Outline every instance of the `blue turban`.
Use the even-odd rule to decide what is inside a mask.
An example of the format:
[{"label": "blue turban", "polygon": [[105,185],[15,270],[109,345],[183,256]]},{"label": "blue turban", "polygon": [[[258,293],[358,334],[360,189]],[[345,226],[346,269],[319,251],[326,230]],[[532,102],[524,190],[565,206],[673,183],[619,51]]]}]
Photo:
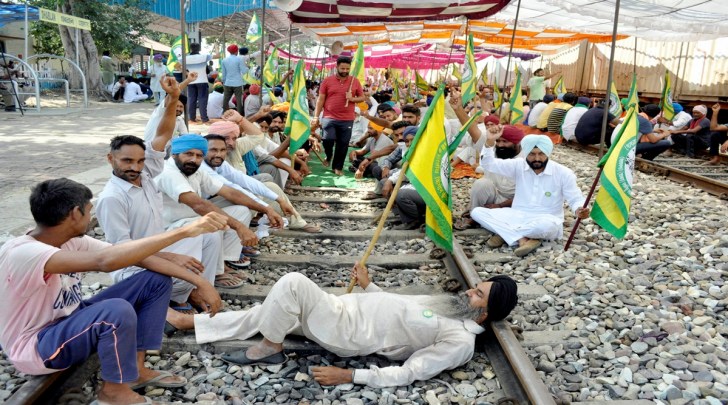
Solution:
[{"label": "blue turban", "polygon": [[196,134],[185,134],[173,139],[171,143],[171,154],[178,154],[186,152],[192,149],[197,149],[202,151],[203,155],[206,155],[208,150],[208,143],[206,139],[200,135]]},{"label": "blue turban", "polygon": [[674,102],[672,104],[674,111],[676,114],[683,111],[684,109],[682,105],[678,103]]},{"label": "blue turban", "polygon": [[403,138],[405,138],[409,135],[411,135],[415,136],[418,130],[418,126],[407,126],[404,131],[403,134]]},{"label": "blue turban", "polygon": [[537,147],[544,153],[549,157],[552,152],[554,147],[553,143],[549,137],[545,135],[527,135],[522,139],[520,143],[522,150],[522,156],[525,158],[533,149]]}]

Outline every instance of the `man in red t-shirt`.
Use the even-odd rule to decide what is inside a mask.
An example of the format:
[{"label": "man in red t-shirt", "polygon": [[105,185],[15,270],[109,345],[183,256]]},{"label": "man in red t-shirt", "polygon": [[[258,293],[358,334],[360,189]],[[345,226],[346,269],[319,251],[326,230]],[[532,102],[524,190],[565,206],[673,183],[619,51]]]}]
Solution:
[{"label": "man in red t-shirt", "polygon": [[[326,156],[326,162],[331,162],[334,173],[339,176],[343,174],[343,169],[352,132],[352,127],[355,117],[354,104],[365,100],[361,84],[358,79],[349,75],[351,64],[351,58],[340,56],[337,60],[336,74],[328,77],[321,84],[314,115],[311,124],[313,129],[320,125],[323,131],[323,143]],[[323,118],[319,124],[319,116],[323,110]]]}]

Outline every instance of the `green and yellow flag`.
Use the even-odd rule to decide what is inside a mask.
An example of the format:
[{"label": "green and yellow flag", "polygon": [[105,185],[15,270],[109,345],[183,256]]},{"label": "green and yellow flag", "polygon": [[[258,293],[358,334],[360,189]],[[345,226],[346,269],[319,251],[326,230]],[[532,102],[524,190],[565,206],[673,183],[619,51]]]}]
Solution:
[{"label": "green and yellow flag", "polygon": [[555,85],[554,86],[554,91],[557,95],[560,94],[564,94],[568,92],[565,85],[564,80],[562,75],[557,81]]},{"label": "green and yellow flag", "polygon": [[486,64],[479,77],[479,80],[482,81],[484,86],[487,86],[488,84],[488,69],[487,64]]},{"label": "green and yellow flag", "polygon": [[610,90],[609,95],[609,112],[616,117],[619,117],[623,111],[619,95],[614,81],[612,81]]},{"label": "green and yellow flag", "polygon": [[393,96],[394,100],[393,101],[398,104],[401,100],[400,95],[400,91],[399,82],[398,78],[394,78],[392,86],[393,90]]},{"label": "green and yellow flag", "polygon": [[476,97],[478,77],[476,77],[477,69],[474,58],[473,34],[471,33],[468,37],[464,67],[461,83],[462,104],[464,106],[471,100]]},{"label": "green and yellow flag", "polygon": [[662,111],[662,115],[666,120],[670,121],[676,116],[674,109],[672,105],[673,101],[673,94],[671,84],[671,80],[670,75],[668,70],[666,70],[664,83],[660,103],[660,107]]},{"label": "green and yellow flag", "polygon": [[276,85],[277,74],[278,70],[277,68],[278,60],[278,50],[276,46],[266,61],[263,71],[263,84]]},{"label": "green and yellow flag", "polygon": [[598,164],[603,168],[600,178],[600,187],[590,215],[593,220],[605,230],[614,236],[620,239],[626,235],[632,194],[632,180],[635,158],[635,152],[637,141],[639,136],[637,112],[635,107],[631,107],[628,111],[627,115],[614,142],[607,153]]},{"label": "green and yellow flag", "polygon": [[448,155],[452,158],[457,149],[461,142],[463,137],[467,134],[470,127],[477,118],[482,114],[482,110],[478,110],[475,114],[473,114],[465,124],[460,128],[459,132],[452,142],[448,145]]},{"label": "green and yellow flag", "polygon": [[415,70],[415,81],[416,87],[420,90],[425,91],[429,91],[429,85],[427,81],[421,76],[419,75],[418,71]]},{"label": "green and yellow flag", "polygon": [[311,130],[306,87],[306,81],[304,75],[305,65],[303,60],[299,60],[296,66],[293,81],[292,98],[284,130],[284,133],[290,137],[289,153],[292,154],[302,147],[310,135]]},{"label": "green and yellow flag", "polygon": [[493,97],[494,109],[499,109],[503,103],[503,96],[501,91],[498,86],[497,82],[497,78],[496,80],[493,84]]},{"label": "green and yellow flag", "polygon": [[452,253],[453,246],[450,175],[450,161],[444,120],[445,102],[443,94],[445,86],[441,84],[434,96],[431,104],[404,158],[409,164],[406,176],[427,205],[426,220],[426,235],[439,246]]},{"label": "green and yellow flag", "polygon": [[272,104],[278,104],[281,102],[280,101],[274,94],[274,93],[273,89],[266,85],[264,85],[265,88],[270,99]]},{"label": "green and yellow flag", "polygon": [[510,120],[511,126],[522,122],[524,118],[524,113],[522,92],[521,73],[517,66],[515,68],[516,77],[514,85],[511,91],[510,104],[511,116]]},{"label": "green and yellow flag", "polygon": [[249,27],[246,34],[246,41],[249,43],[254,43],[261,40],[262,35],[263,30],[260,22],[257,17],[256,12],[251,19]]},{"label": "green and yellow flag", "polygon": [[458,83],[462,83],[463,76],[460,70],[460,68],[458,64],[453,63],[452,66],[452,70],[453,68],[452,74],[458,81]]},{"label": "green and yellow flag", "polygon": [[637,106],[639,105],[639,101],[637,89],[637,78],[636,74],[633,74],[633,77],[632,82],[630,87],[630,91],[628,96],[628,100],[626,108],[628,109],[632,107],[633,106]]},{"label": "green and yellow flag", "polygon": [[362,87],[366,82],[366,78],[364,56],[364,48],[361,36],[358,41],[357,49],[353,58],[351,66],[350,75],[358,79]]},{"label": "green and yellow flag", "polygon": [[[182,53],[189,53],[189,44],[188,39],[186,35],[183,36],[179,36],[172,42],[166,66],[169,73],[174,72],[174,65],[177,63],[181,63]],[[184,48],[182,47],[184,42]]]},{"label": "green and yellow flag", "polygon": [[250,72],[252,71],[248,70],[243,77],[246,83],[251,84],[261,84],[261,81],[253,76]]}]

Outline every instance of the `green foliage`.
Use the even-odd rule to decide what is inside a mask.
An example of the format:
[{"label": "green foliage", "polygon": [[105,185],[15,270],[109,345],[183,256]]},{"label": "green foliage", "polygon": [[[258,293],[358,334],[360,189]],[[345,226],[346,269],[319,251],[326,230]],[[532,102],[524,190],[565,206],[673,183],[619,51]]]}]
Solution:
[{"label": "green foliage", "polygon": [[[61,4],[71,4],[76,16],[90,20],[92,28],[91,33],[99,52],[107,50],[116,55],[130,55],[133,48],[139,44],[141,36],[150,34],[148,27],[152,20],[152,14],[139,8],[148,0],[126,0],[123,6],[117,5],[111,5],[95,0],[30,0],[29,5],[55,10]],[[34,22],[31,30],[35,43],[42,45],[38,51],[59,54],[64,54],[57,25],[41,22]]]}]

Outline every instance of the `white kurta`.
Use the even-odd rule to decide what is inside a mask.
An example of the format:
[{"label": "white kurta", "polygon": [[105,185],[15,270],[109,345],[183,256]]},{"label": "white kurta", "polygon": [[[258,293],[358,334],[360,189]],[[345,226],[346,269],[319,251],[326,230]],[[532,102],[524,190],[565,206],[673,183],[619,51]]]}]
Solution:
[{"label": "white kurta", "polygon": [[395,360],[404,360],[402,365],[382,368],[356,369],[353,382],[376,387],[406,386],[416,380],[427,380],[446,370],[460,366],[473,358],[475,335],[483,332],[483,328],[473,321],[462,321],[439,317],[417,302],[419,296],[405,296],[384,292],[371,282],[365,294],[352,294],[337,296],[325,292],[301,273],[289,273],[282,277],[272,288],[263,304],[246,311],[235,311],[219,313],[213,318],[203,314],[194,316],[197,343],[204,343],[228,339],[247,339],[259,333],[274,342],[280,343],[288,333],[302,334],[333,353],[343,357],[377,354]]},{"label": "white kurta", "polygon": [[481,165],[483,169],[512,179],[515,183],[515,191],[512,207],[495,209],[475,208],[470,215],[483,227],[501,236],[509,245],[513,245],[520,239],[524,237],[536,239],[560,239],[563,235],[563,205],[565,200],[574,212],[583,205],[585,199],[576,182],[576,176],[571,170],[556,162],[549,160],[544,171],[537,175],[529,166],[524,158],[517,158],[504,160],[495,158],[495,148],[484,147],[481,156]]}]

